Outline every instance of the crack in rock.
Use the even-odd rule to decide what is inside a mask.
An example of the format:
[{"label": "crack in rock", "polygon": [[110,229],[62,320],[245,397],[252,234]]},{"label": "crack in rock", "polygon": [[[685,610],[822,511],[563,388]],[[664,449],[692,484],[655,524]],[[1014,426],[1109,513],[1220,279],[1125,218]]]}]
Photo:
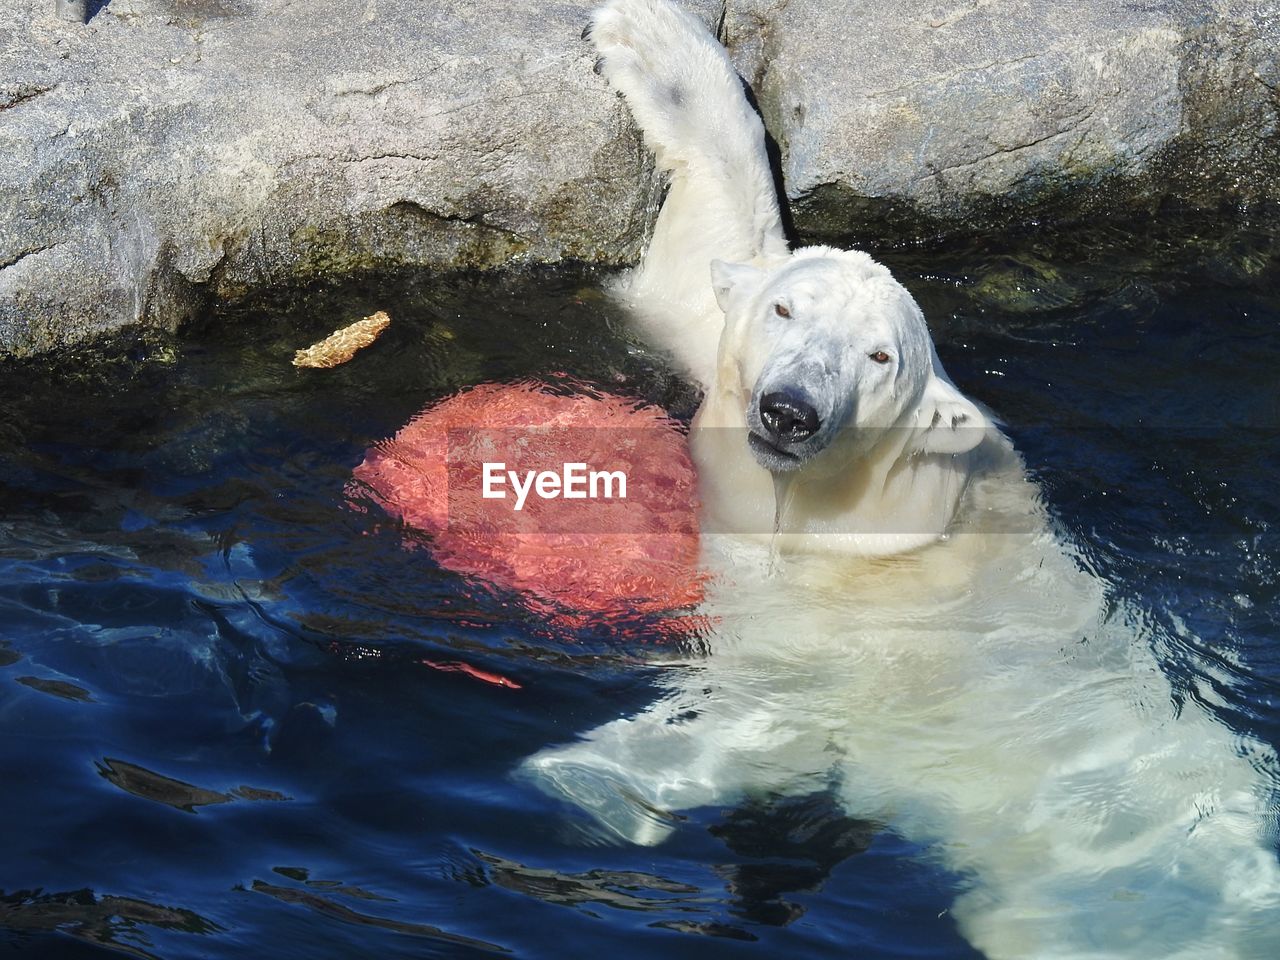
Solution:
[{"label": "crack in rock", "polygon": [[15,267],[30,258],[53,249],[58,244],[46,244],[21,251],[10,259],[4,261],[0,261],[0,271],[5,271]]},{"label": "crack in rock", "polygon": [[0,111],[6,111],[20,106],[56,89],[60,83],[19,83],[10,87],[0,87]]},{"label": "crack in rock", "polygon": [[913,179],[912,183],[919,183],[954,172],[979,166],[995,158],[1020,152],[1077,132],[1094,114],[1090,109],[1064,128],[1021,144],[997,149],[973,160],[941,167],[936,167],[929,172]]}]

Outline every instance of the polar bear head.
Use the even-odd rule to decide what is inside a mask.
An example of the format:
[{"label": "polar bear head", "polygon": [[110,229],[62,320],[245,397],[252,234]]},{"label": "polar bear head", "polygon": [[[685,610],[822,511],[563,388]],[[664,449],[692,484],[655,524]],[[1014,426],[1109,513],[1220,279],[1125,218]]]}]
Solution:
[{"label": "polar bear head", "polygon": [[758,464],[775,473],[827,465],[834,470],[880,446],[891,435],[903,453],[962,453],[982,441],[986,418],[945,376],[919,306],[886,268],[862,253],[812,246],[799,250],[774,269],[715,261],[711,265],[713,290],[726,319],[718,358],[717,379],[743,398],[749,445]]}]

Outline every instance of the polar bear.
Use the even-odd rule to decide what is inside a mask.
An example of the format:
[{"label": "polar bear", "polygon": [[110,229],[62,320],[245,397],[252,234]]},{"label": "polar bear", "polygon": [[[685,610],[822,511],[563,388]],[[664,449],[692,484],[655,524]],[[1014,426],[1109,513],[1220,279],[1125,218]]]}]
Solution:
[{"label": "polar bear", "polygon": [[668,3],[612,3],[597,12],[590,29],[605,76],[625,97],[670,185],[642,263],[622,290],[653,342],[666,349],[706,392],[693,431],[693,456],[699,462],[705,531],[744,534],[771,533],[782,486],[791,520],[780,548],[883,555],[917,548],[942,536],[955,512],[972,465],[967,454],[979,445],[1003,442],[977,407],[956,389],[942,368],[918,305],[888,270],[863,253],[818,246],[788,250],[760,123],[724,50],[690,15]]},{"label": "polar bear", "polygon": [[680,811],[749,797],[832,791],[851,815],[874,820],[928,847],[968,884],[952,910],[963,935],[991,958],[1240,958],[1280,956],[1280,871],[1274,847],[1276,757],[1265,745],[1226,728],[1195,702],[1177,706],[1154,651],[1155,627],[1144,611],[1115,600],[1048,521],[1036,489],[998,426],[945,376],[917,304],[883,267],[861,254],[818,247],[788,251],[764,146],[764,132],[725,53],[699,22],[666,0],[614,0],[595,14],[590,29],[606,78],[622,93],[671,185],[642,263],[620,288],[642,326],[706,391],[691,437],[705,509],[705,561],[717,574],[706,601],[711,627],[701,651],[665,660],[665,690],[654,705],[528,757],[519,774],[589,815],[602,833],[637,845],[662,843],[679,829]]}]

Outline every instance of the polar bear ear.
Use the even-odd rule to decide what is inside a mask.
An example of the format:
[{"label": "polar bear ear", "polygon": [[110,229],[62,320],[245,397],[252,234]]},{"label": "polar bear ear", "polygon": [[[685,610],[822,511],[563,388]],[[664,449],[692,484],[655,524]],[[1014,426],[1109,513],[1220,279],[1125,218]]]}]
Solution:
[{"label": "polar bear ear", "polygon": [[943,377],[933,375],[926,386],[915,416],[914,426],[918,434],[913,440],[916,451],[924,453],[957,454],[966,452],[977,446],[984,438],[988,424],[987,419],[977,406],[962,395],[956,387]]},{"label": "polar bear ear", "polygon": [[762,286],[766,271],[750,265],[731,263],[719,259],[711,261],[710,268],[712,286],[718,305],[725,314],[756,292]]}]

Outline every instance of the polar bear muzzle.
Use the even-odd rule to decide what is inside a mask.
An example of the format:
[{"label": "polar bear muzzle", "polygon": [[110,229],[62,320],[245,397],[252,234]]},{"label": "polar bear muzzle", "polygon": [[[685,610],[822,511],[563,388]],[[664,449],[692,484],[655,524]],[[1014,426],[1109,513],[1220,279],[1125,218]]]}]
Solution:
[{"label": "polar bear muzzle", "polygon": [[768,391],[763,394],[747,416],[748,428],[747,443],[757,462],[770,472],[783,472],[797,469],[826,445],[819,438],[823,420],[813,402],[799,390],[788,388]]},{"label": "polar bear muzzle", "polygon": [[805,441],[816,433],[821,424],[817,410],[807,399],[791,391],[773,391],[762,397],[759,404],[761,422],[773,440],[788,444]]}]

